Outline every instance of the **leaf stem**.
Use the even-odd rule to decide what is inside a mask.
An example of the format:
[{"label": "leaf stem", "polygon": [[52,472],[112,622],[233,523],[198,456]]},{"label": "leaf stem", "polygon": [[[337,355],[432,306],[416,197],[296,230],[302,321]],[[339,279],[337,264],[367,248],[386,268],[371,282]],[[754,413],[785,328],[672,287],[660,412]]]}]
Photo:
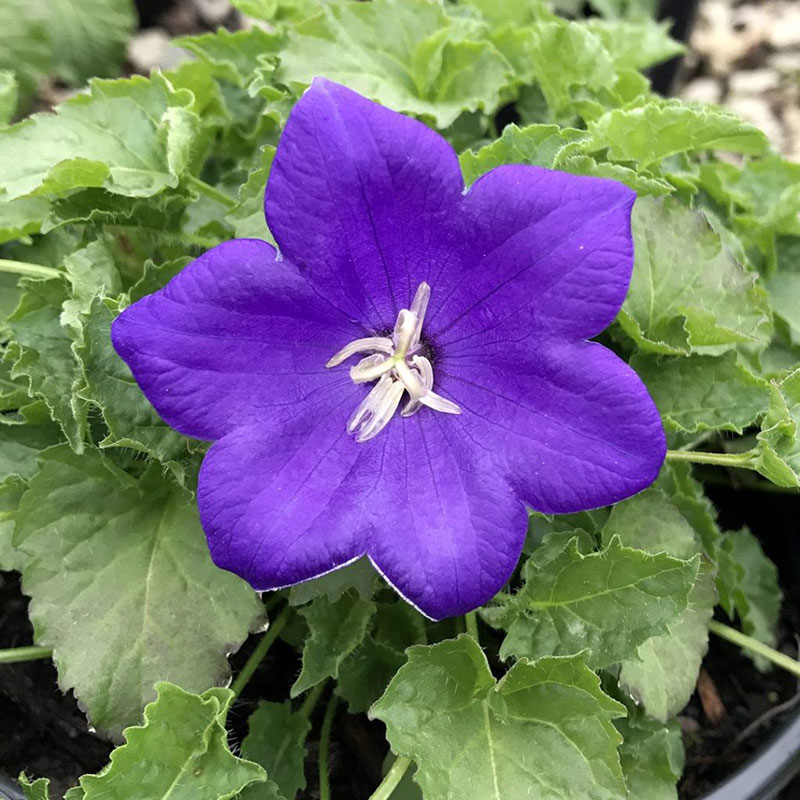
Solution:
[{"label": "leaf stem", "polygon": [[713,620],[709,624],[709,630],[717,636],[735,644],[741,648],[764,658],[800,678],[800,662],[735,629]]},{"label": "leaf stem", "polygon": [[400,782],[412,762],[411,758],[403,756],[399,756],[395,760],[391,767],[384,777],[381,783],[370,797],[369,800],[388,800],[395,789]]},{"label": "leaf stem", "polygon": [[479,643],[479,637],[476,612],[474,610],[469,612],[465,616],[466,632]]},{"label": "leaf stem", "polygon": [[6,272],[13,273],[28,277],[41,278],[50,278],[59,277],[63,275],[62,271],[46,266],[20,261],[4,259],[0,259],[0,272]]},{"label": "leaf stem", "polygon": [[53,651],[52,647],[34,646],[27,646],[0,650],[0,663],[6,664],[24,662],[41,659],[50,658]]},{"label": "leaf stem", "polygon": [[327,681],[322,681],[312,688],[307,695],[297,712],[298,716],[305,719],[308,719],[313,711],[326,685]]},{"label": "leaf stem", "polygon": [[333,693],[328,702],[322,724],[320,733],[319,752],[319,796],[320,800],[330,800],[329,756],[330,754],[330,738],[333,721],[338,703],[338,697]]},{"label": "leaf stem", "polygon": [[224,205],[228,208],[233,208],[237,204],[235,200],[220,190],[195,176],[189,175],[187,180],[190,185],[200,193]]},{"label": "leaf stem", "polygon": [[234,693],[234,697],[238,697],[250,679],[287,622],[291,609],[287,606],[282,611],[270,624],[262,639],[253,651],[237,676],[231,687]]},{"label": "leaf stem", "polygon": [[666,456],[667,460],[687,462],[701,464],[708,464],[729,467],[749,469],[755,469],[752,461],[753,455],[750,451],[742,453],[713,453],[694,451],[672,450],[668,450]]}]

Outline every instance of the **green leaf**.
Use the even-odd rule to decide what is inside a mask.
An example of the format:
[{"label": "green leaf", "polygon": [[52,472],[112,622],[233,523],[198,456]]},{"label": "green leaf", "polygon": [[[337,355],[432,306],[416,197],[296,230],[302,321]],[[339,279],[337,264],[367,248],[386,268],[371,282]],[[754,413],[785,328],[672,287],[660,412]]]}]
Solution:
[{"label": "green leaf", "polygon": [[694,433],[712,430],[722,430],[740,433],[764,413],[769,403],[769,383],[754,375],[738,360],[735,353],[727,353],[719,357],[695,355],[688,357],[658,357],[641,354],[632,357],[630,364],[643,380],[658,408],[667,430]]},{"label": "green leaf", "polygon": [[0,425],[0,487],[9,476],[15,476],[26,481],[33,477],[38,469],[38,457],[43,450],[62,441],[61,431],[58,426],[47,420],[43,425],[30,424]]},{"label": "green leaf", "polygon": [[501,657],[534,658],[546,655],[567,655],[590,649],[588,663],[597,669],[634,657],[638,647],[650,637],[667,633],[669,623],[674,622],[687,607],[689,594],[698,571],[699,559],[688,561],[676,559],[664,554],[653,555],[623,546],[615,536],[604,551],[583,555],[579,552],[576,541],[572,540],[559,556],[541,566],[529,560],[523,569],[525,584],[509,601],[512,619],[500,652]]},{"label": "green leaf", "polygon": [[43,221],[48,215],[50,204],[47,199],[39,197],[25,197],[10,201],[4,201],[0,203],[0,244],[39,232]]},{"label": "green leaf", "polygon": [[340,664],[363,641],[376,608],[373,602],[361,599],[356,592],[350,591],[334,602],[330,602],[321,596],[300,610],[307,623],[309,632],[303,648],[301,673],[291,688],[290,696],[294,698],[328,677],[337,677]]},{"label": "green leaf", "polygon": [[[739,569],[734,573],[728,573],[726,577],[730,581],[732,577],[736,581],[726,587],[726,594],[732,603],[726,610],[730,616],[738,615],[744,633],[772,647],[776,645],[776,630],[782,598],[776,567],[764,553],[759,542],[747,528],[725,534],[723,546]],[[765,659],[753,659],[760,668],[766,670],[769,666]]]},{"label": "green leaf", "polygon": [[688,210],[667,199],[643,197],[635,203],[632,222],[635,248],[635,263],[629,293],[617,319],[623,329],[644,351],[676,355],[700,354],[719,355],[738,346],[762,348],[768,343],[771,332],[767,297],[757,274],[749,271],[737,261],[701,213]]},{"label": "green leaf", "polygon": [[756,459],[755,466],[768,479],[780,486],[793,487],[800,487],[800,438],[797,433],[800,422],[800,368],[781,380],[770,385],[770,404],[769,409],[762,422],[762,428],[757,437]]},{"label": "green leaf", "polygon": [[[276,785],[275,799],[295,800],[296,794],[307,786],[304,772],[305,744],[311,725],[306,717],[292,711],[289,702],[277,703],[261,701],[248,720],[249,731],[242,743],[242,756],[263,766],[270,780]],[[243,792],[242,800],[272,800],[263,786],[253,786]]]},{"label": "green leaf", "polygon": [[45,280],[26,280],[22,282],[25,288],[21,301],[8,323],[14,339],[8,346],[5,358],[13,364],[11,375],[13,379],[22,379],[26,382],[29,394],[34,397],[41,397],[47,404],[54,420],[60,424],[68,441],[76,451],[81,451],[86,430],[86,406],[76,394],[81,382],[80,367],[74,354],[72,338],[61,322],[62,307],[69,297],[65,281],[59,278]]},{"label": "green leaf", "polygon": [[620,748],[620,758],[630,798],[634,800],[679,800],[676,785],[683,771],[685,757],[680,727],[676,722],[666,725],[636,716],[626,720],[620,720],[615,723],[624,740]]},{"label": "green leaf", "polygon": [[111,343],[110,328],[118,310],[118,303],[95,297],[91,303],[83,323],[83,338],[76,351],[83,365],[85,386],[80,393],[81,397],[100,410],[108,428],[108,434],[100,443],[100,447],[129,447],[163,461],[177,459],[186,454],[188,440],[164,423],[136,383],[127,365],[117,354]]},{"label": "green leaf", "polygon": [[795,345],[800,345],[800,271],[796,272],[779,272],[768,279],[766,283],[766,287],[769,294],[772,307],[776,315],[783,320],[788,328],[790,341]]},{"label": "green leaf", "polygon": [[84,775],[79,781],[87,800],[195,800],[228,800],[250,784],[265,781],[265,772],[259,765],[232,755],[228,747],[225,719],[234,694],[229,689],[211,689],[198,696],[169,683],[159,682],[156,687],[157,699],[146,707],[144,725],[125,730],[125,743],[112,752],[109,765],[97,775]]},{"label": "green leaf", "polygon": [[175,90],[162,74],[154,73],[149,79],[138,76],[125,80],[92,82],[90,93],[77,95],[59,106],[56,113],[40,113],[0,133],[0,188],[5,190],[7,200],[31,193],[59,195],[78,188],[101,187],[112,193],[132,197],[148,197],[177,185],[198,131],[199,119],[189,109],[194,97],[188,90]]},{"label": "green leaf", "polygon": [[268,22],[293,21],[298,21],[306,18],[319,8],[319,2],[315,0],[231,0],[232,5],[237,8],[245,15]]},{"label": "green leaf", "polygon": [[119,73],[126,56],[126,45],[135,27],[136,13],[132,0],[30,0],[34,4],[39,3],[42,7],[55,73],[68,84],[80,85],[92,77],[115,77]]},{"label": "green leaf", "polygon": [[0,69],[14,72],[19,88],[22,111],[26,108],[49,69],[51,62],[51,54],[45,26],[46,18],[38,4],[32,4],[30,0],[4,0],[0,5]]},{"label": "green leaf", "polygon": [[329,603],[333,603],[337,601],[347,592],[352,589],[365,601],[371,599],[376,589],[377,579],[377,574],[367,558],[361,558],[356,561],[343,567],[336,569],[321,576],[290,587],[289,602],[292,606],[304,605],[318,598],[326,598]]},{"label": "green leaf", "polygon": [[682,54],[686,49],[681,43],[671,38],[669,34],[671,23],[667,21],[658,23],[651,19],[639,21],[588,19],[585,26],[601,39],[617,67],[641,70]]},{"label": "green leaf", "polygon": [[585,132],[570,128],[562,128],[556,125],[529,125],[522,129],[511,123],[504,128],[501,137],[476,152],[466,151],[459,158],[466,185],[470,185],[479,177],[497,166],[518,163],[553,168],[557,165],[559,157],[571,143],[581,140],[585,136]]},{"label": "green leaf", "polygon": [[491,113],[499,106],[510,68],[506,61],[487,39],[479,24],[449,18],[440,4],[431,0],[375,0],[369,3],[324,4],[320,13],[296,26],[281,57],[281,66],[278,74],[281,81],[309,84],[314,76],[323,76],[343,84],[395,110],[415,114],[431,120],[439,128],[446,128],[464,111],[480,110]]},{"label": "green leaf", "polygon": [[694,107],[677,100],[658,101],[651,100],[639,108],[611,110],[598,119],[589,123],[588,153],[607,149],[610,159],[622,161],[638,161],[644,166],[657,164],[669,156],[679,153],[718,150],[751,154],[762,154],[768,149],[768,140],[763,132],[734,115],[712,107]]},{"label": "green leaf", "polygon": [[21,479],[12,477],[0,482],[0,571],[21,570],[23,561],[18,551],[13,545],[12,539],[18,507],[26,485]]},{"label": "green leaf", "polygon": [[619,678],[620,685],[654,718],[665,723],[685,707],[695,689],[700,666],[708,648],[708,628],[717,600],[713,572],[709,569],[701,569],[690,595],[688,607],[677,620],[669,624],[667,634],[653,637],[640,646],[635,657],[622,663]]},{"label": "green leaf", "polygon": [[50,800],[49,788],[50,784],[50,780],[46,778],[39,778],[31,782],[24,773],[20,773],[18,780],[23,791],[24,797],[28,800]]},{"label": "green leaf", "polygon": [[185,36],[173,40],[176,45],[184,48],[211,66],[214,75],[241,88],[248,86],[256,69],[261,63],[260,59],[279,52],[283,42],[283,37],[268,32],[254,25],[251,29],[232,32],[220,27],[216,32],[193,36]]},{"label": "green leaf", "polygon": [[370,714],[386,723],[388,739],[395,754],[413,757],[419,767],[416,776],[426,800],[478,800],[532,797],[550,800],[567,797],[603,800],[627,797],[617,753],[621,738],[610,720],[624,715],[624,707],[601,692],[598,677],[588,668],[582,655],[566,658],[543,658],[533,663],[519,662],[496,684],[480,646],[470,637],[466,635],[431,646],[414,646],[408,652],[408,663],[400,669],[381,699],[373,706]]},{"label": "green leaf", "polygon": [[276,148],[267,144],[262,150],[260,158],[260,165],[248,175],[247,181],[239,188],[237,203],[226,215],[226,220],[234,226],[236,238],[257,238],[273,242],[272,236],[267,227],[264,211],[264,194]]},{"label": "green leaf", "polygon": [[407,603],[400,601],[392,603],[378,603],[375,619],[375,630],[366,636],[362,643],[339,665],[336,693],[347,701],[350,713],[365,712],[383,693],[392,678],[405,661],[404,651],[411,645],[426,643],[426,634],[424,621],[421,615]]},{"label": "green leaf", "polygon": [[140,718],[142,708],[153,696],[153,684],[160,679],[171,679],[194,691],[227,681],[231,673],[225,655],[238,647],[250,630],[260,623],[262,606],[254,592],[236,576],[213,566],[194,506],[161,477],[159,467],[151,468],[139,482],[110,465],[97,451],[89,450],[80,457],[63,447],[48,451],[42,458],[42,469],[31,481],[18,513],[14,542],[27,561],[23,574],[23,589],[31,598],[30,612],[37,643],[53,647],[62,690],[73,690],[95,726],[112,734]]}]

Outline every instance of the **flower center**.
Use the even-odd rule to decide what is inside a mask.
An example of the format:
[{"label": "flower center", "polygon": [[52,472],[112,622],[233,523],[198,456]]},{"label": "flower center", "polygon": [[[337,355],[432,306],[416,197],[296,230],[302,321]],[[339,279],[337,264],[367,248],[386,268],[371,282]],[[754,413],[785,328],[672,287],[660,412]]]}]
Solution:
[{"label": "flower center", "polygon": [[352,341],[335,354],[326,364],[328,368],[336,366],[357,353],[370,353],[350,369],[350,377],[356,383],[377,382],[348,420],[347,429],[349,433],[356,433],[356,442],[363,442],[376,436],[388,423],[396,411],[405,392],[409,398],[400,414],[407,417],[417,413],[423,405],[443,413],[460,414],[462,409],[458,405],[433,392],[433,370],[430,360],[421,353],[420,341],[423,322],[431,291],[429,285],[423,281],[418,287],[410,309],[400,309],[392,337],[368,337]]}]

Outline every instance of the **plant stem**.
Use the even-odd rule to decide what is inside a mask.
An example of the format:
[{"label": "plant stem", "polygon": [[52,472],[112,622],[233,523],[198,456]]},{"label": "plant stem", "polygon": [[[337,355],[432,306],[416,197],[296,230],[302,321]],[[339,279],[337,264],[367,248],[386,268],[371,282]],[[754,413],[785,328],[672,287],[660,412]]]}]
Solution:
[{"label": "plant stem", "polygon": [[668,450],[666,456],[667,460],[678,461],[682,461],[700,464],[708,464],[729,467],[749,469],[755,468],[752,462],[753,452],[735,453],[711,453],[694,451]]},{"label": "plant stem", "polygon": [[327,706],[323,720],[320,733],[319,752],[319,794],[320,800],[330,800],[329,760],[330,748],[330,736],[334,717],[339,698],[334,694],[332,694]]},{"label": "plant stem", "polygon": [[369,800],[388,800],[399,783],[412,762],[411,758],[402,756],[396,758],[392,766],[384,777],[381,783],[370,797]]},{"label": "plant stem", "polygon": [[760,656],[800,678],[800,662],[787,656],[733,628],[713,620],[709,623],[709,630],[717,636],[733,643],[743,649]]},{"label": "plant stem", "polygon": [[312,688],[307,695],[296,714],[304,719],[308,719],[313,711],[326,685],[327,681],[322,681]]},{"label": "plant stem", "polygon": [[237,204],[235,200],[220,190],[197,177],[189,175],[187,180],[190,185],[199,192],[216,201],[224,205],[228,208],[233,208]]},{"label": "plant stem", "polygon": [[244,665],[231,687],[234,693],[234,697],[238,697],[284,627],[292,610],[287,606],[270,624],[265,634]]},{"label": "plant stem", "polygon": [[46,266],[20,261],[4,259],[0,259],[0,272],[6,272],[13,273],[28,277],[43,278],[49,278],[60,277],[63,273],[59,270]]},{"label": "plant stem", "polygon": [[4,664],[13,663],[24,662],[51,657],[53,649],[49,647],[37,646],[22,647],[0,650],[0,663]]},{"label": "plant stem", "polygon": [[473,610],[465,615],[466,632],[479,643],[479,636],[476,612]]}]

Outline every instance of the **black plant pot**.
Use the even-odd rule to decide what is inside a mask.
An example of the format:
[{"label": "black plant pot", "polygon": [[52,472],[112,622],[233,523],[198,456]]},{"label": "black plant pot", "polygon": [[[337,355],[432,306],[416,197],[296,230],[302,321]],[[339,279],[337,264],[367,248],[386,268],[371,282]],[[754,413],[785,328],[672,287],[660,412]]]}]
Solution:
[{"label": "black plant pot", "polygon": [[800,710],[796,710],[785,725],[773,736],[756,755],[722,784],[700,800],[777,800],[782,789],[800,772]]}]

